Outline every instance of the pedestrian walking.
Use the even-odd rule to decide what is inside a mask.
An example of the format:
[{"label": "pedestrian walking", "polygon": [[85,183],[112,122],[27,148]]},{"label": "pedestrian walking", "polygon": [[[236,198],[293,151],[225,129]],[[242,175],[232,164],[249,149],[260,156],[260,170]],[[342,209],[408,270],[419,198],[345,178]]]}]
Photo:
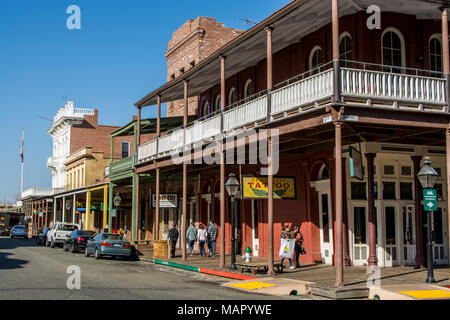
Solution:
[{"label": "pedestrian walking", "polygon": [[289,226],[285,226],[282,230],[281,235],[281,242],[280,253],[281,261],[282,265],[287,257],[289,259],[290,269],[293,270],[295,269],[292,262],[292,257],[294,249],[295,243],[294,238]]},{"label": "pedestrian walking", "polygon": [[300,268],[299,258],[303,253],[303,245],[304,239],[299,227],[295,226],[294,229],[294,237],[295,241],[294,252],[294,259],[296,263],[296,268]]},{"label": "pedestrian walking", "polygon": [[190,255],[192,256],[197,238],[198,231],[197,230],[194,223],[191,223],[191,225],[188,229],[187,231],[186,238],[187,239],[190,251]]},{"label": "pedestrian walking", "polygon": [[215,225],[214,220],[211,220],[207,228],[208,245],[209,251],[209,257],[211,257],[215,258],[216,246],[217,237],[218,231],[218,227]]},{"label": "pedestrian walking", "polygon": [[125,226],[123,232],[123,239],[126,240],[127,238],[127,233],[128,231],[127,226]]},{"label": "pedestrian walking", "polygon": [[176,245],[179,235],[179,233],[177,229],[176,228],[176,224],[173,224],[173,225],[172,229],[169,230],[168,237],[170,242],[171,252],[171,258],[175,258],[176,249]]},{"label": "pedestrian walking", "polygon": [[198,232],[197,239],[199,243],[200,254],[203,259],[203,256],[207,257],[206,256],[205,248],[204,248],[207,238],[207,232],[202,224],[200,224]]}]

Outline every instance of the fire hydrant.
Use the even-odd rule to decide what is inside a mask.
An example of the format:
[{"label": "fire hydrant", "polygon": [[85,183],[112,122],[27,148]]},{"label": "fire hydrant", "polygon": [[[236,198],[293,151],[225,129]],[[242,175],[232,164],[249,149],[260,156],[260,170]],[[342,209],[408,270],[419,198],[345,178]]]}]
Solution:
[{"label": "fire hydrant", "polygon": [[252,250],[250,247],[247,247],[244,252],[244,261],[245,263],[249,263],[251,262]]}]

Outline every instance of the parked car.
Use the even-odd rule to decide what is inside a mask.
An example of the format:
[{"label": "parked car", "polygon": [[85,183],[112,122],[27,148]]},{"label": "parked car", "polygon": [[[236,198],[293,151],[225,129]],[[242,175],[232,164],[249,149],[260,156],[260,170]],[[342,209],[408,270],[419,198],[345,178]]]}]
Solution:
[{"label": "parked car", "polygon": [[76,230],[71,233],[71,234],[66,240],[63,246],[64,251],[69,251],[69,250],[73,253],[79,252],[80,249],[86,249],[86,247],[88,240],[92,238],[95,234],[95,232],[91,231],[80,230]]},{"label": "parked car", "polygon": [[100,259],[104,256],[111,256],[113,257],[118,256],[126,258],[130,258],[132,253],[131,249],[131,245],[128,241],[124,240],[123,236],[118,234],[111,234],[99,233],[93,238],[87,242],[87,246],[85,252],[85,256],[88,257],[92,254],[96,259]]},{"label": "parked car", "polygon": [[7,226],[5,227],[3,227],[0,231],[0,236],[10,236],[11,231],[9,227]]},{"label": "parked car", "polygon": [[40,230],[36,238],[36,243],[39,245],[45,245],[46,243],[47,236],[48,232],[50,229],[48,226],[41,231]]},{"label": "parked car", "polygon": [[81,229],[79,228],[81,227],[77,224],[70,223],[56,222],[52,227],[47,233],[46,246],[50,246],[51,248],[55,248],[57,244],[61,246],[63,246],[67,238],[73,231]]},{"label": "parked car", "polygon": [[19,237],[26,239],[28,239],[28,233],[26,227],[23,225],[17,225],[13,227],[11,231],[10,236],[11,239]]}]

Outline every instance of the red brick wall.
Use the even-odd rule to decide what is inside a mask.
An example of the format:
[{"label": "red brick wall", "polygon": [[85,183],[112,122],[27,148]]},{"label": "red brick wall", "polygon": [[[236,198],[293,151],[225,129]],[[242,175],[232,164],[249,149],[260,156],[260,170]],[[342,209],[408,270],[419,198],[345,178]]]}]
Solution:
[{"label": "red brick wall", "polygon": [[[227,43],[243,32],[243,31],[225,27],[223,23],[217,23],[215,18],[199,17],[194,20],[190,19],[174,33],[168,45],[168,50],[166,54],[167,64],[168,81],[172,80],[172,75],[178,77],[182,74],[180,71],[183,67],[186,73],[192,67],[191,62],[197,64]],[[176,101],[168,103],[168,116],[183,116],[184,108],[184,101]],[[188,103],[188,111],[189,115],[195,114],[198,106],[198,97],[191,97]]]},{"label": "red brick wall", "polygon": [[[381,37],[385,28],[392,27],[400,30],[405,40],[406,66],[411,68],[430,69],[429,48],[429,40],[432,34],[441,33],[441,25],[439,21],[427,20],[416,20],[414,16],[393,13],[383,12],[381,30],[370,30],[365,26],[368,16],[364,11],[356,14],[340,18],[340,33],[348,32],[352,38],[352,48],[353,60],[378,64],[382,64],[381,47]],[[273,57],[273,80],[276,84],[309,70],[309,58],[312,49],[318,45],[322,48],[322,62],[331,62],[332,52],[331,23],[299,40],[299,42],[289,46],[275,53]],[[231,77],[226,79],[226,105],[231,104],[228,100],[230,90],[234,86],[238,87],[238,99],[244,98],[244,87],[248,79],[252,79],[255,89],[255,93],[263,91],[267,88],[267,69],[265,59],[258,62],[255,67],[248,68]],[[216,98],[220,93],[220,85],[215,85],[201,94],[199,108],[205,100],[214,105]],[[203,115],[202,111],[198,110],[199,115]],[[274,30],[274,39],[277,35]]]}]

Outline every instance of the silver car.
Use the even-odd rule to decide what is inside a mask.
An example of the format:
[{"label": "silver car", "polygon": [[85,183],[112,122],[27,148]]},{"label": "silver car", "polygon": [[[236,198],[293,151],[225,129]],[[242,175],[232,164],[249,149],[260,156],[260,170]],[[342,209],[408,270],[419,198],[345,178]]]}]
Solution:
[{"label": "silver car", "polygon": [[10,237],[11,239],[19,237],[26,239],[28,239],[28,233],[26,227],[23,225],[17,225],[13,227],[10,233]]},{"label": "silver car", "polygon": [[85,252],[85,256],[88,257],[91,255],[94,255],[96,259],[100,259],[104,256],[119,256],[127,259],[131,257],[131,245],[128,241],[124,240],[123,236],[118,234],[111,234],[99,233],[93,238],[88,240]]}]

